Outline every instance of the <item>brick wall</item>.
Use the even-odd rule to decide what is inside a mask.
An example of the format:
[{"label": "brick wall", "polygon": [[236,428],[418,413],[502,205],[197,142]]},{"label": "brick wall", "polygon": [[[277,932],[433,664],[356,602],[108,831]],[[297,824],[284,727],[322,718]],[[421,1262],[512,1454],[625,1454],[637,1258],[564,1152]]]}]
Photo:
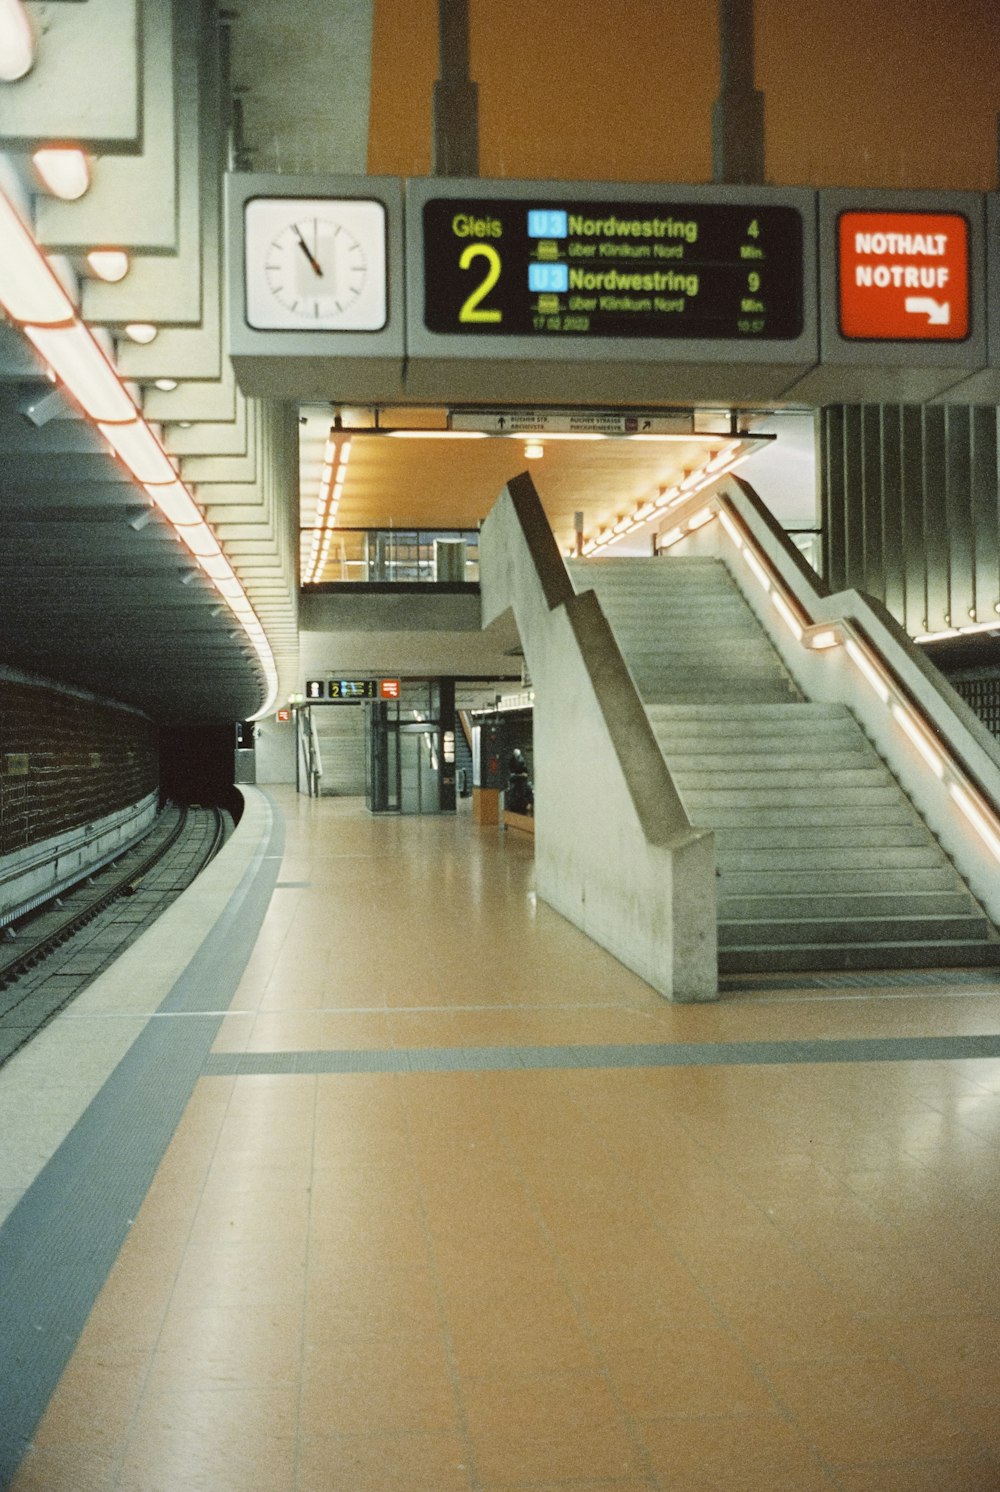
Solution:
[{"label": "brick wall", "polygon": [[0,676],[0,855],[19,850],[137,802],[158,786],[157,732],[151,722],[127,710],[61,691],[58,687],[13,681]]}]

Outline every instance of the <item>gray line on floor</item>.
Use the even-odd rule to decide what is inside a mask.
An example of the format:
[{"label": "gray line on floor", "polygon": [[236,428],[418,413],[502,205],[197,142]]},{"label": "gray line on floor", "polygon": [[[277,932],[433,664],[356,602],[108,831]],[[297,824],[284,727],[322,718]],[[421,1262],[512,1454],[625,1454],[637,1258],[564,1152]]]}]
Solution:
[{"label": "gray line on floor", "polygon": [[222,914],[159,1009],[200,1017],[182,1023],[151,1020],[0,1228],[0,1343],[0,1487],[9,1486],[95,1301],[115,1261],[199,1077],[221,1023],[220,1006],[235,993],[268,904],[281,860],[284,820],[273,802],[267,853],[255,856]]},{"label": "gray line on floor", "polygon": [[684,1043],[523,1047],[475,1047],[307,1051],[210,1054],[204,1066],[205,1076],[411,1072],[442,1073],[464,1071],[543,1069],[601,1069],[940,1061],[1000,1057],[1000,1034],[964,1036],[838,1039],[712,1043]]}]

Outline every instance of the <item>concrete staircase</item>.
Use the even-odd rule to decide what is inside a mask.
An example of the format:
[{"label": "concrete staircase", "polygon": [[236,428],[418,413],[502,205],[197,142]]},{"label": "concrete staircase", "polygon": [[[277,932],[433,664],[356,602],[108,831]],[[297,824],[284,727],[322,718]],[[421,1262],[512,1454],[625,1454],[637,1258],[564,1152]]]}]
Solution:
[{"label": "concrete staircase", "polygon": [[719,883],[719,972],[768,970],[927,967],[1000,964],[1000,939],[938,843],[846,707],[804,701],[771,643],[720,560],[670,558],[571,562],[569,568],[577,590],[596,590],[693,823],[715,830]]}]

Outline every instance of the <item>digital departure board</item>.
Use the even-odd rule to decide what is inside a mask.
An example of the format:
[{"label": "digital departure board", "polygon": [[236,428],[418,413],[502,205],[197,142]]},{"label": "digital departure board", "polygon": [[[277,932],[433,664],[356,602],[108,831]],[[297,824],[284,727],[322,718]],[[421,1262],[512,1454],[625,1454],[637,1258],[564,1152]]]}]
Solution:
[{"label": "digital departure board", "polygon": [[803,332],[803,221],[797,208],[785,205],[694,201],[543,199],[434,197],[423,204],[424,326],[435,335],[525,337],[542,342],[554,338],[598,338],[791,341]]}]

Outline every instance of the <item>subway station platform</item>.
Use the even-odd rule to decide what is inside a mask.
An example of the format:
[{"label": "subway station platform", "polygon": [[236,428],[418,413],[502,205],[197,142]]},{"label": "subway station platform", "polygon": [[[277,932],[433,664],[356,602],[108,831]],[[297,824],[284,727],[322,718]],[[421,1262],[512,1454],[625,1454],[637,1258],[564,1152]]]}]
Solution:
[{"label": "subway station platform", "polygon": [[1000,981],[989,971],[734,980],[718,1004],[671,1005],[533,896],[531,841],[455,817],[372,818],[358,802],[252,790],[235,838],[160,923],[0,1072],[0,1376],[0,1484],[25,1492],[673,1492],[986,1492],[1000,1486],[1000,1180],[995,1161],[1000,1118]]}]

